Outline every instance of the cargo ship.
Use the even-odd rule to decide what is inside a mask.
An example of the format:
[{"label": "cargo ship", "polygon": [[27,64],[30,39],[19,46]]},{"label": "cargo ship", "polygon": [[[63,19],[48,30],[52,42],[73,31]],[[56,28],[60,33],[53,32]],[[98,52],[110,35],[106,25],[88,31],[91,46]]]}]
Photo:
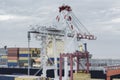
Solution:
[{"label": "cargo ship", "polygon": [[[30,53],[28,53],[28,48],[1,48],[0,51],[0,74],[3,75],[28,75],[28,55],[30,54],[31,57],[30,62],[31,60],[30,69],[30,75],[32,75],[41,76],[42,72],[42,70],[40,70],[40,58],[39,60],[40,54],[40,49],[38,48],[30,48]],[[89,61],[90,59],[90,65],[91,63],[90,70],[91,78],[98,79],[106,79],[106,75],[104,69],[104,67],[113,65],[115,66],[120,65],[120,60],[118,59],[94,59],[90,58]],[[50,69],[46,71],[47,75],[47,77],[54,78],[55,74],[54,76],[54,69]],[[85,66],[85,60],[83,60],[85,59],[81,60],[81,63],[84,68]],[[114,78],[119,78],[120,75],[114,75],[116,76],[112,76],[111,79]],[[52,57],[49,58],[54,62],[54,58]],[[48,59],[48,61],[47,65],[51,65],[51,64]],[[58,73],[57,73],[59,76],[59,64],[58,67]],[[63,71],[62,75],[64,76],[64,68]],[[58,59],[58,65],[59,63],[59,57]],[[3,78],[2,76],[1,78]],[[70,77],[70,74],[69,75]]]}]

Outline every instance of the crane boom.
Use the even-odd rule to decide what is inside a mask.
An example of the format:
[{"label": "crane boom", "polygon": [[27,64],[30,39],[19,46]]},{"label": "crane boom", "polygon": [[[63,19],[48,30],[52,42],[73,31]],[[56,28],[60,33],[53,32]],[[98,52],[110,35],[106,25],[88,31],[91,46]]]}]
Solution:
[{"label": "crane boom", "polygon": [[67,27],[67,28],[71,34],[72,36],[74,34],[75,36],[76,34],[78,39],[83,39],[94,40],[97,38],[92,34],[87,30],[87,29],[80,21],[75,15],[72,11],[71,7],[67,5],[63,5],[59,7],[59,13],[60,13],[56,18],[56,19],[58,22],[59,24],[60,22],[64,23],[62,22],[66,23]]}]

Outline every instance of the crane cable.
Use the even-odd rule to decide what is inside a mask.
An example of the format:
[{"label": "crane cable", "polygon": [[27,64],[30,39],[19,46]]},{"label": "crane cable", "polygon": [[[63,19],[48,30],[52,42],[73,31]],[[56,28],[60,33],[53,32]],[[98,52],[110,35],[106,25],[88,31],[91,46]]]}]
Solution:
[{"label": "crane cable", "polygon": [[[69,21],[66,19],[65,19],[67,24],[68,24],[70,28],[71,25],[69,24],[74,23],[72,24],[76,26],[75,28],[78,28],[75,30],[79,32],[80,31],[83,35],[83,33],[78,27],[78,25],[73,21],[75,20]],[[68,16],[70,14],[65,15]],[[72,16],[71,15],[71,17],[72,17]],[[74,18],[73,17],[73,19],[74,19]],[[70,23],[70,22],[71,22],[72,23]]]},{"label": "crane cable", "polygon": [[72,15],[76,20],[82,27],[83,28],[87,31],[88,34],[90,34],[90,33],[86,28],[80,21],[74,14],[75,13],[71,12]]},{"label": "crane cable", "polygon": [[[76,25],[75,20],[72,21],[72,23],[77,27],[75,27],[78,31],[79,33],[79,30],[81,34],[85,33],[80,29],[79,28],[77,24]],[[74,18],[73,17],[73,19],[74,19]]]}]

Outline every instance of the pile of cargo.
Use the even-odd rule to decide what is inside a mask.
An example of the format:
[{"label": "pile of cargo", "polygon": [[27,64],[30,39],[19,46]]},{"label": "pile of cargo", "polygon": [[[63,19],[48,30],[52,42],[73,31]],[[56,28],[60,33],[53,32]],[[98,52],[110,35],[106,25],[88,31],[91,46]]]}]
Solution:
[{"label": "pile of cargo", "polygon": [[35,59],[39,58],[40,54],[40,50],[37,48],[30,48],[28,51],[28,48],[20,48],[19,51],[19,63],[20,67],[27,67],[28,65],[28,56],[30,56],[29,63],[30,61],[30,67],[33,67],[34,62],[35,64]]},{"label": "pile of cargo", "polygon": [[[0,51],[0,67],[4,67],[2,66],[7,67],[28,67],[28,58],[29,60],[31,68],[32,67],[36,60],[37,59],[40,57],[40,49],[38,48],[29,48],[31,49],[25,48],[6,48],[8,49],[1,48]],[[39,65],[37,61],[36,63]],[[31,56],[30,57],[30,58],[27,57]]]},{"label": "pile of cargo", "polygon": [[74,73],[73,74],[73,80],[91,80],[91,77],[89,73],[80,72],[76,72]]},{"label": "pile of cargo", "polygon": [[27,48],[20,48],[19,51],[19,63],[20,67],[26,66],[27,65],[28,67],[28,55],[30,55],[30,54]]},{"label": "pile of cargo", "polygon": [[19,58],[18,53],[19,49],[17,48],[9,48],[8,51],[8,67],[14,67],[18,66],[18,56]]},{"label": "pile of cargo", "polygon": [[6,49],[2,48],[0,50],[0,67],[7,67],[7,63],[8,59],[7,58],[8,54]]}]

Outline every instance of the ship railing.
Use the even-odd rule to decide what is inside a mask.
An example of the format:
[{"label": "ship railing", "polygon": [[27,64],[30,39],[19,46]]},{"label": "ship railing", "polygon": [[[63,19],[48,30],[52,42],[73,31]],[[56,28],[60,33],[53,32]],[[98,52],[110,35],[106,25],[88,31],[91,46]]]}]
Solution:
[{"label": "ship railing", "polygon": [[120,65],[115,65],[117,66],[107,66],[106,65],[105,70],[111,70],[120,69]]}]

